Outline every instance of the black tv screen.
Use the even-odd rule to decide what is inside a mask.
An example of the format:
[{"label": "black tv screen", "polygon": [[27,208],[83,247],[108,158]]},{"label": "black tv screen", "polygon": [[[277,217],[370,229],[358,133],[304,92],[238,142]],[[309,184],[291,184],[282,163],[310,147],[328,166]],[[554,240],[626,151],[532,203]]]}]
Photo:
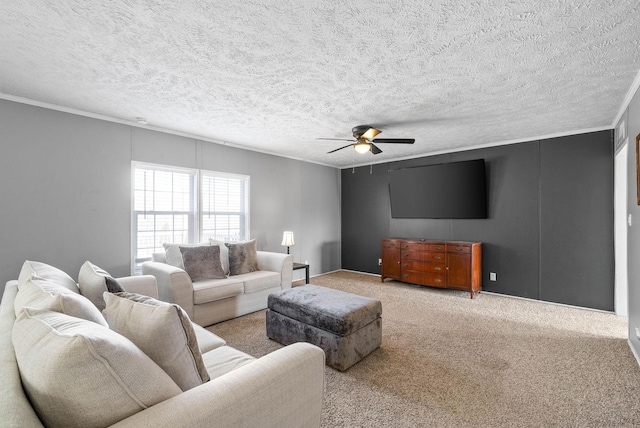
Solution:
[{"label": "black tv screen", "polygon": [[484,158],[470,161],[456,162],[407,168],[388,171],[389,188],[391,204],[391,214],[393,218],[430,218],[453,219],[487,218],[485,170]]}]

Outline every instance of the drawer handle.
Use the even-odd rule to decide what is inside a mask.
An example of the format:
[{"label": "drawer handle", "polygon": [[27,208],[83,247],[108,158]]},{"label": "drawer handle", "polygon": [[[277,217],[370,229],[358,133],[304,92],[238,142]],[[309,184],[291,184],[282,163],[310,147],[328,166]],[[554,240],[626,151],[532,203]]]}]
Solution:
[{"label": "drawer handle", "polygon": [[407,276],[409,275],[405,273],[403,276],[405,278],[409,277]]},{"label": "drawer handle", "polygon": [[443,259],[439,256],[435,256],[434,259],[436,260],[440,260]]},{"label": "drawer handle", "polygon": [[443,269],[441,267],[435,267],[435,269],[433,270],[440,271]]},{"label": "drawer handle", "polygon": [[402,265],[404,266],[402,267],[408,267],[408,264],[406,263]]},{"label": "drawer handle", "polygon": [[438,283],[442,282],[442,280],[440,279],[435,279],[435,282]]},{"label": "drawer handle", "polygon": [[456,251],[462,251],[462,247],[456,247]]},{"label": "drawer handle", "polygon": [[435,249],[440,250],[442,249],[442,246],[436,246]]}]

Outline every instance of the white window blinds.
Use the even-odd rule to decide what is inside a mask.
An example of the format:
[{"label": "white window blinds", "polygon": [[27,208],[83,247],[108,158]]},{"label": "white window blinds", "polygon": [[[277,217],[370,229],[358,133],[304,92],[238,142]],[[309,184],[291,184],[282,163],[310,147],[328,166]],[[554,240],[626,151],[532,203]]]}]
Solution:
[{"label": "white window blinds", "polygon": [[248,230],[249,220],[248,198],[249,190],[249,176],[219,173],[210,171],[203,171],[201,175],[201,222],[203,239],[211,238],[226,241],[246,240],[249,236]]}]

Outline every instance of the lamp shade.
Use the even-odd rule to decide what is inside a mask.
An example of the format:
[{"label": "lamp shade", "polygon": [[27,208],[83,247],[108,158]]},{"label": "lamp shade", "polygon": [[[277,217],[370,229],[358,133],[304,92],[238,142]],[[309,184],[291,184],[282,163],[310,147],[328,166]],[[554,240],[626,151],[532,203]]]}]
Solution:
[{"label": "lamp shade", "polygon": [[294,239],[294,235],[292,231],[285,231],[283,234],[283,239],[281,245],[284,246],[291,246],[295,245]]}]

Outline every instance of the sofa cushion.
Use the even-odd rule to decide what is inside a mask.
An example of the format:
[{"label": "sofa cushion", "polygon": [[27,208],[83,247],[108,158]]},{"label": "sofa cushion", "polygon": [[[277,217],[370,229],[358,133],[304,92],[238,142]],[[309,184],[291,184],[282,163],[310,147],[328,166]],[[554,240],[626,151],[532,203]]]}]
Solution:
[{"label": "sofa cushion", "polygon": [[246,273],[253,272],[258,270],[257,255],[257,243],[255,239],[247,242],[229,243],[225,243],[225,245],[229,250],[229,265],[230,275],[238,275]]},{"label": "sofa cushion", "polygon": [[115,294],[105,293],[106,308],[103,313],[111,329],[126,337],[135,344],[170,376],[184,392],[209,380],[208,374],[203,362],[196,335],[189,317],[180,306],[133,293],[119,293]]},{"label": "sofa cushion", "polygon": [[180,244],[164,243],[163,246],[165,249],[166,259],[166,263],[170,265],[178,267],[185,270],[182,254],[180,250],[180,246],[185,247],[192,247],[205,246],[210,245],[209,243],[189,244]]},{"label": "sofa cushion", "polygon": [[252,362],[256,360],[255,358],[230,346],[222,346],[203,354],[203,358],[211,379],[214,379]]},{"label": "sofa cushion", "polygon": [[129,340],[107,328],[91,322],[56,312],[25,308],[15,322],[12,334],[12,339],[24,389],[43,423],[50,427],[72,427],[108,426],[151,406],[181,393],[180,389],[167,374]]},{"label": "sofa cushion", "polygon": [[27,306],[32,308],[45,309],[66,314],[75,317],[83,319],[107,326],[105,319],[95,305],[85,297],[62,286],[35,276],[25,282],[19,290],[14,301],[14,308],[16,316]]},{"label": "sofa cushion", "polygon": [[78,285],[70,276],[61,270],[45,263],[27,260],[23,264],[21,271],[18,278],[18,288],[28,280],[32,278],[34,275],[40,278],[45,279],[57,284],[61,285],[74,292],[79,293]]},{"label": "sofa cushion", "polygon": [[100,310],[104,309],[105,305],[103,294],[105,291],[114,292],[120,292],[124,290],[117,281],[109,275],[109,273],[88,261],[81,266],[79,274],[78,281],[81,294],[86,297]]},{"label": "sofa cushion", "polygon": [[234,276],[222,279],[217,279],[201,281],[193,283],[193,298],[194,304],[200,304],[223,299],[230,297],[236,296],[243,293],[244,291],[243,281]]},{"label": "sofa cushion", "polygon": [[229,275],[229,248],[225,245],[225,241],[216,240],[210,237],[210,245],[218,245],[220,248],[220,256],[223,269],[226,275]]},{"label": "sofa cushion", "polygon": [[193,282],[211,279],[218,279],[225,278],[226,276],[221,263],[220,254],[220,247],[217,245],[207,245],[209,246],[189,247],[179,247],[182,254],[185,270],[189,275]]},{"label": "sofa cushion", "polygon": [[281,281],[281,276],[279,272],[265,271],[256,271],[249,273],[236,276],[237,280],[242,280],[244,285],[244,292],[248,293],[261,290],[267,288],[276,287],[280,287]]},{"label": "sofa cushion", "polygon": [[192,322],[192,326],[196,335],[197,339],[198,345],[202,354],[203,354],[213,349],[226,345],[226,341],[220,337],[213,333],[207,330],[201,326]]}]

